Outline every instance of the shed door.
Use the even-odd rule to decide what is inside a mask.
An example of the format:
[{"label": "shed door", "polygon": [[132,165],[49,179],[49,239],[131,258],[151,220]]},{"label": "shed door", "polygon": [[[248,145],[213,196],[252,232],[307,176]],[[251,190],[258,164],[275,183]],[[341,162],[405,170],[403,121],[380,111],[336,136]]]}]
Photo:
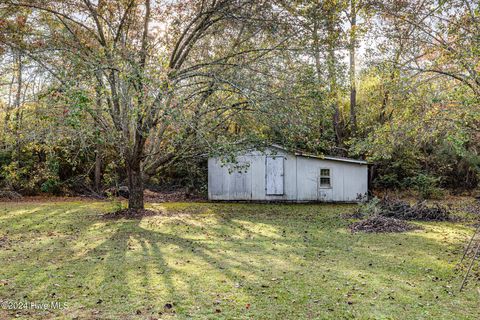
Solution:
[{"label": "shed door", "polygon": [[284,195],[284,157],[266,157],[266,195]]},{"label": "shed door", "polygon": [[320,168],[318,177],[317,182],[317,199],[320,201],[328,202],[333,201],[333,191],[332,193],[333,184],[332,169],[330,168],[322,167],[324,168]]}]

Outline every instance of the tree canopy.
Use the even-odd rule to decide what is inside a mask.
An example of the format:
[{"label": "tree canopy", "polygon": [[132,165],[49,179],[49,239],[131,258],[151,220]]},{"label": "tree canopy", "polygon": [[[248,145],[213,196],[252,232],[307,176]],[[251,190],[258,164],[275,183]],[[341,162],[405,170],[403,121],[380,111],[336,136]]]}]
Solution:
[{"label": "tree canopy", "polygon": [[478,2],[468,0],[416,1],[322,0],[195,0],[183,1],[161,0],[0,0],[0,117],[3,123],[1,134],[0,170],[2,187],[30,194],[41,192],[57,193],[80,192],[99,193],[110,186],[127,185],[130,192],[129,205],[131,209],[143,208],[143,189],[145,184],[165,185],[174,183],[201,190],[205,184],[205,158],[212,154],[233,155],[235,150],[274,142],[315,153],[365,158],[371,162],[374,186],[380,188],[412,188],[430,193],[441,187],[459,190],[477,188],[480,169],[479,147],[480,143],[480,8]]}]

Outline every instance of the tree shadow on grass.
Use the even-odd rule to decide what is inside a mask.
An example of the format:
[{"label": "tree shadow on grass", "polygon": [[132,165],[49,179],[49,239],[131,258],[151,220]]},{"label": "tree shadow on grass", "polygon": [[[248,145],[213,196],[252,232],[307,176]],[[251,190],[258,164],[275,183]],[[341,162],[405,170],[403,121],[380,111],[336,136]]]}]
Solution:
[{"label": "tree shadow on grass", "polygon": [[[395,304],[402,306],[416,305],[440,316],[451,316],[459,310],[465,310],[465,314],[470,314],[476,308],[473,302],[478,298],[474,288],[463,294],[454,294],[460,280],[460,274],[454,267],[462,252],[462,241],[458,240],[467,236],[463,227],[448,223],[434,224],[436,231],[429,227],[422,231],[416,231],[403,234],[351,234],[346,230],[347,222],[334,215],[327,215],[327,217],[313,217],[309,214],[305,216],[300,214],[292,220],[279,219],[273,218],[269,215],[234,215],[234,223],[246,221],[273,225],[280,230],[287,230],[287,239],[274,241],[291,243],[296,249],[297,257],[304,257],[305,269],[315,270],[319,277],[327,274],[327,279],[335,279],[338,283],[339,291],[333,294],[338,296],[342,291],[342,285],[365,287],[364,283],[368,283],[370,294],[375,295],[383,293],[387,300],[382,305],[383,310],[372,307],[385,316],[389,309],[394,309]],[[442,229],[455,233],[455,237],[442,235]],[[311,277],[311,283],[321,285],[321,281]],[[345,296],[350,297],[351,291],[346,291]],[[319,257],[315,252],[322,252]],[[331,228],[326,231],[325,226]],[[399,302],[398,297],[404,301]],[[397,300],[392,296],[397,295]]]},{"label": "tree shadow on grass", "polygon": [[[10,236],[14,238],[34,229],[38,239],[46,238],[35,243],[31,243],[30,239],[23,239],[24,244],[31,244],[23,253],[5,252],[1,255],[11,261],[12,268],[2,271],[2,278],[12,279],[12,285],[2,298],[27,298],[33,301],[46,300],[55,300],[68,301],[75,312],[81,313],[85,309],[95,310],[99,312],[108,309],[117,314],[137,312],[148,312],[152,309],[159,310],[158,302],[161,301],[160,310],[167,303],[180,302],[181,295],[202,294],[192,289],[190,293],[180,292],[176,289],[178,279],[174,280],[172,274],[177,275],[184,271],[175,269],[175,264],[164,259],[164,248],[169,246],[177,248],[177,260],[181,260],[182,253],[189,253],[187,259],[198,259],[211,266],[218,265],[222,273],[228,276],[230,272],[228,263],[218,263],[217,253],[212,253],[210,249],[202,243],[176,236],[146,229],[140,226],[141,220],[115,221],[104,221],[93,215],[89,219],[76,214],[87,208],[66,209],[61,207],[46,211],[31,210],[19,216],[12,213],[12,219],[6,219],[2,222],[6,227],[10,223],[20,223],[19,227],[9,230]],[[183,289],[187,288],[190,281],[195,282],[201,278],[201,272],[193,273],[184,283]],[[157,286],[152,286],[151,281],[153,277],[157,277]],[[75,235],[71,234],[71,226],[75,226]],[[65,241],[70,241],[69,247],[64,245]],[[57,234],[48,236],[52,231]]]},{"label": "tree shadow on grass", "polygon": [[[222,211],[229,206],[214,206],[206,215],[160,216],[137,220],[104,221],[93,213],[84,213],[90,208],[86,205],[70,209],[61,206],[44,213],[49,219],[37,217],[42,212],[35,211],[25,224],[14,230],[14,236],[35,227],[44,235],[54,229],[60,236],[33,244],[24,253],[0,252],[4,258],[11,258],[12,267],[1,273],[3,278],[14,278],[15,286],[8,291],[9,297],[20,298],[25,295],[31,300],[59,300],[69,302],[69,308],[64,313],[95,318],[142,318],[162,312],[198,316],[215,316],[216,300],[221,300],[221,307],[226,318],[247,316],[246,303],[258,306],[255,312],[264,312],[272,317],[284,317],[295,312],[305,315],[305,305],[310,307],[313,316],[326,316],[326,306],[346,315],[358,309],[346,303],[345,295],[356,303],[360,296],[356,296],[352,286],[362,287],[362,281],[372,281],[372,288],[364,287],[364,295],[384,294],[382,287],[393,287],[402,292],[412,301],[420,295],[425,295],[425,287],[419,281],[431,281],[430,274],[421,277],[417,274],[428,262],[443,259],[444,243],[410,234],[400,235],[352,235],[345,231],[346,222],[340,221],[333,214],[318,216],[316,207],[303,207],[306,213],[288,212],[292,207],[270,206],[236,207],[228,212]],[[403,261],[402,251],[413,254],[412,246],[420,258]],[[395,308],[396,301],[387,300],[382,302],[385,310],[381,315],[388,315],[388,308]],[[323,306],[315,305],[314,300],[322,300]],[[173,309],[163,308],[167,303],[173,304]],[[8,227],[7,219],[0,223],[4,227]],[[31,311],[28,315],[41,317]],[[64,247],[65,241],[70,241],[70,245]],[[407,282],[416,282],[412,288]],[[430,295],[440,291],[434,288]],[[58,315],[63,311],[52,311]]]}]

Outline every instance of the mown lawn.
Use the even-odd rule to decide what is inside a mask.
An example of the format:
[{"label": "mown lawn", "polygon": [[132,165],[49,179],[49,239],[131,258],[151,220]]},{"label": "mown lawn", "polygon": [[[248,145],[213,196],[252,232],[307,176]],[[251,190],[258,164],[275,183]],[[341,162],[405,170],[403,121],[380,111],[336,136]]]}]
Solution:
[{"label": "mown lawn", "polygon": [[478,319],[480,312],[478,283],[471,282],[463,293],[457,293],[462,273],[454,268],[461,255],[464,242],[473,229],[466,223],[422,223],[424,229],[403,234],[351,234],[346,227],[349,222],[339,216],[352,210],[352,205],[285,205],[186,203],[174,203],[151,205],[165,214],[136,220],[105,220],[99,215],[113,208],[109,203],[86,202],[0,203],[0,299],[9,303],[22,301],[66,303],[66,308],[53,310],[0,310],[0,318],[41,319],[282,319]]}]

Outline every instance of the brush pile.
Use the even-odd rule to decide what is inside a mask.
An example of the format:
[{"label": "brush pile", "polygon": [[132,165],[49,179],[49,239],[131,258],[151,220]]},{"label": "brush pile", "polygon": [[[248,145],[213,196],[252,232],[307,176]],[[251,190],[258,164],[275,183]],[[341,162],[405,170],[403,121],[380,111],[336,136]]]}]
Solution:
[{"label": "brush pile", "polygon": [[430,221],[446,221],[453,220],[448,208],[437,203],[428,206],[424,200],[411,205],[407,202],[399,200],[384,198],[378,204],[379,214],[385,217],[387,217],[405,220]]},{"label": "brush pile", "polygon": [[416,229],[419,227],[398,219],[386,217],[379,215],[374,215],[365,219],[354,223],[350,225],[351,232],[374,232],[378,233],[389,232],[404,232]]},{"label": "brush pile", "polygon": [[424,201],[411,204],[405,201],[385,197],[381,199],[375,198],[366,203],[360,204],[355,213],[347,218],[353,218],[364,219],[349,225],[352,232],[364,231],[362,232],[401,232],[419,229],[418,227],[405,221],[405,220],[422,221],[449,221],[453,219],[452,215],[447,207],[436,203],[429,205]]},{"label": "brush pile", "polygon": [[15,191],[9,190],[0,190],[0,200],[18,200],[22,198],[22,195],[21,195]]}]

